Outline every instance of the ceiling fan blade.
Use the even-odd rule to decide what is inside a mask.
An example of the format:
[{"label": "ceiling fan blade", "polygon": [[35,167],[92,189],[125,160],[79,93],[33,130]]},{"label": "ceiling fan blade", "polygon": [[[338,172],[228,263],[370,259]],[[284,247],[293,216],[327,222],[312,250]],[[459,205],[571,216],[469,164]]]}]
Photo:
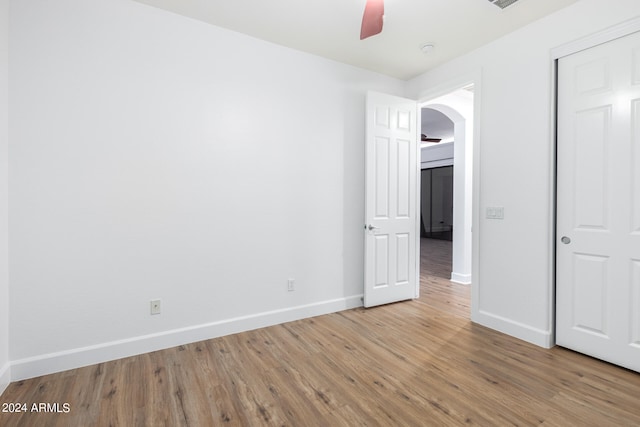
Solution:
[{"label": "ceiling fan blade", "polygon": [[421,141],[424,142],[432,142],[437,143],[441,141],[443,139],[439,138],[431,138],[424,134],[421,134]]},{"label": "ceiling fan blade", "polygon": [[360,40],[362,40],[371,36],[378,34],[382,31],[384,10],[384,0],[367,0],[364,12],[361,29]]}]

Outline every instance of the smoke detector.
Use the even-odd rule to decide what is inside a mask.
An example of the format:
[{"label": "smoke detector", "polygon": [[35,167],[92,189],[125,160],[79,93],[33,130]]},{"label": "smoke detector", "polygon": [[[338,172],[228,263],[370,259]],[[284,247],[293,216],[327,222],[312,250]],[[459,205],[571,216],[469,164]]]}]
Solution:
[{"label": "smoke detector", "polygon": [[502,9],[504,9],[509,6],[517,2],[519,0],[489,0],[491,3],[501,8]]}]

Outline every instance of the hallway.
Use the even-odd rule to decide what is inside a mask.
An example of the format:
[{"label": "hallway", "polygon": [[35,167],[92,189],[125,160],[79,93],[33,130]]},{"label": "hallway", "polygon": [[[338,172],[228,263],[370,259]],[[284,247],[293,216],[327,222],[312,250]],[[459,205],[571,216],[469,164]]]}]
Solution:
[{"label": "hallway", "polygon": [[470,318],[471,285],[462,285],[450,281],[451,275],[452,241],[421,238],[421,262],[420,277],[421,285],[419,302],[426,304],[435,309],[445,313],[466,319]]}]

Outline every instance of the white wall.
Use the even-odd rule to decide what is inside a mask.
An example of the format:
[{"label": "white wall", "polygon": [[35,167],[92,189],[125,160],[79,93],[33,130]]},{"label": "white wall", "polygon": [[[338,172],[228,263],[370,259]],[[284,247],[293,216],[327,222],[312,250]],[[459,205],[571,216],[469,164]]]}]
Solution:
[{"label": "white wall", "polygon": [[0,0],[0,395],[4,390],[10,381],[9,358],[9,291],[8,268],[8,30],[9,0]]},{"label": "white wall", "polygon": [[[255,327],[361,305],[363,283],[364,141],[364,101],[366,89],[402,95],[404,82],[308,55],[126,0],[23,0],[12,3],[11,22],[10,232],[12,377],[18,379]],[[149,300],[162,298],[162,315],[149,316]],[[287,278],[296,278],[296,292],[287,292]]]},{"label": "white wall", "polygon": [[[550,49],[640,15],[640,3],[636,0],[581,0],[573,5],[484,47],[448,63],[409,82],[406,94],[418,98],[430,88],[445,84],[454,76],[464,75],[471,70],[481,70],[482,79],[480,137],[473,147],[479,166],[479,222],[474,224],[474,233],[479,233],[479,265],[474,272],[474,320],[532,342],[547,346],[553,344],[553,219],[553,207],[552,76]],[[487,206],[504,206],[504,220],[487,220],[482,215]]]}]

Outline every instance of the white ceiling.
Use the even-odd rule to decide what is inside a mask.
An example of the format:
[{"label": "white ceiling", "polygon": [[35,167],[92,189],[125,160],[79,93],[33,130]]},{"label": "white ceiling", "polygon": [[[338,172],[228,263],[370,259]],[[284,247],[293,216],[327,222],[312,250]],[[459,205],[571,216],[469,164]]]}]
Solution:
[{"label": "white ceiling", "polygon": [[[358,40],[365,0],[137,0],[169,11],[236,31],[264,40],[405,80],[420,74],[440,64],[483,45],[579,0],[520,0],[503,10],[486,0],[385,0],[385,19],[382,33],[364,40]],[[429,55],[423,54],[419,48],[426,43],[433,43],[436,47]]]}]

